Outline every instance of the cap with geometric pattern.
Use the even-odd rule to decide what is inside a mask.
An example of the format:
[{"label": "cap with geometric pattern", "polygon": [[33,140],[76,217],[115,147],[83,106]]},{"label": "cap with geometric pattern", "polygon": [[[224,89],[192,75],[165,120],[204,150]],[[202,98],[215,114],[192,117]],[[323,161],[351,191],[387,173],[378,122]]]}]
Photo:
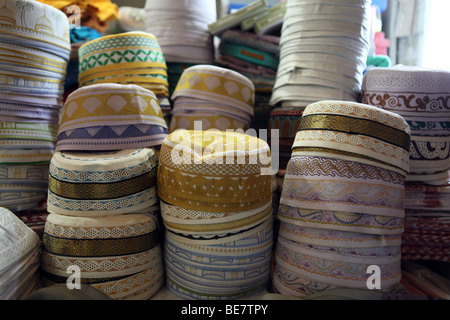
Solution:
[{"label": "cap with geometric pattern", "polygon": [[103,151],[159,146],[168,133],[166,124],[157,98],[153,92],[134,84],[125,85],[112,83],[97,84],[79,88],[68,96],[65,102],[60,122],[56,146],[56,151],[65,150],[105,150]]}]

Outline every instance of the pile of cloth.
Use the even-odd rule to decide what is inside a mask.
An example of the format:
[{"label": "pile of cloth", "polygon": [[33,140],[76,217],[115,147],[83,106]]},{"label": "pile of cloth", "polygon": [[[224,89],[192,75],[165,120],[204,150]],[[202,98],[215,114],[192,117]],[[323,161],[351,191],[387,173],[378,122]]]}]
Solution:
[{"label": "pile of cloth", "polygon": [[[267,124],[269,120],[270,107],[269,102],[276,77],[276,72],[279,61],[279,52],[280,32],[285,12],[286,3],[282,2],[270,7],[263,1],[258,1],[250,4],[233,13],[221,18],[234,22],[220,28],[220,32],[215,29],[213,25],[220,25],[221,19],[210,26],[218,41],[218,48],[215,59],[216,64],[236,71],[248,77],[255,84],[255,114],[252,125],[253,129],[267,129]],[[245,15],[241,12],[249,12]]]},{"label": "pile of cloth", "polygon": [[281,29],[280,48],[280,57],[273,92],[270,103],[275,106],[304,108],[308,105],[317,101],[330,99],[357,102],[370,45],[370,9],[371,1],[352,0],[341,2],[326,0],[315,1],[307,0],[287,0],[286,11]]}]

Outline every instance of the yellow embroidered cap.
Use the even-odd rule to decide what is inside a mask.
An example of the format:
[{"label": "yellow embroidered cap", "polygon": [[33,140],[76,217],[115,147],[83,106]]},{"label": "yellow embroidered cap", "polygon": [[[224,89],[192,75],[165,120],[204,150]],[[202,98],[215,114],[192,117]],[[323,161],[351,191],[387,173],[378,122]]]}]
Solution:
[{"label": "yellow embroidered cap", "polygon": [[225,68],[212,65],[194,65],[184,70],[171,97],[176,102],[176,98],[181,96],[198,98],[220,102],[229,106],[245,111],[253,116],[255,88],[253,82],[238,72]]},{"label": "yellow embroidered cap", "polygon": [[161,147],[157,181],[159,197],[165,202],[186,209],[213,212],[240,212],[263,207],[271,198],[271,165],[270,148],[264,140],[243,133],[214,130],[199,131],[179,129],[167,136]]},{"label": "yellow embroidered cap", "polygon": [[156,88],[161,85],[168,89],[167,67],[163,53],[157,39],[153,34],[140,31],[132,31],[123,33],[108,35],[92,40],[80,46],[78,51],[79,55],[79,80],[80,86],[89,85],[99,83],[145,83],[148,85],[155,85]]}]

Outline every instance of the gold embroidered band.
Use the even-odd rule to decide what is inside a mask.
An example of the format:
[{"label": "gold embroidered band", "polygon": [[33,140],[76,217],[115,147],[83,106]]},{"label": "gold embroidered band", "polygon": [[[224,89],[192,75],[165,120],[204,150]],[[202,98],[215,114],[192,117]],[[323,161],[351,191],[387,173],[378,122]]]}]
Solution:
[{"label": "gold embroidered band", "polygon": [[49,176],[49,191],[61,197],[69,199],[77,199],[90,200],[94,199],[98,200],[105,199],[111,199],[123,197],[138,193],[155,186],[156,180],[156,166],[151,171],[136,177],[126,180],[107,183],[79,183],[65,182],[57,179],[50,175]]},{"label": "gold embroidered band", "polygon": [[410,135],[400,130],[372,120],[352,117],[343,115],[319,114],[314,114],[310,115],[302,116],[300,123],[299,130],[329,130],[355,134],[359,134],[375,138],[402,148],[409,151],[410,145]]},{"label": "gold embroidered band", "polygon": [[50,235],[45,232],[43,236],[43,247],[45,251],[54,254],[67,256],[86,257],[117,256],[132,254],[149,250],[159,244],[159,239],[158,230],[143,235],[131,237],[110,239],[72,239],[56,237]]},{"label": "gold embroidered band", "polygon": [[136,85],[123,85],[112,83],[106,84],[97,84],[84,87],[78,89],[69,95],[66,100],[62,112],[58,134],[74,129],[108,125],[133,125],[145,123],[160,126],[167,128],[157,97],[153,92]]}]

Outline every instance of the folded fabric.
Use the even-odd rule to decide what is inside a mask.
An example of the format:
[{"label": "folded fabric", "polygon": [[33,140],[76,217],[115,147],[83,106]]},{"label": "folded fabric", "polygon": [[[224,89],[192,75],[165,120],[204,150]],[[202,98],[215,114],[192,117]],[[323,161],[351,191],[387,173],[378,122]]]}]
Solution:
[{"label": "folded fabric", "polygon": [[226,30],[221,37],[219,52],[224,55],[229,55],[254,64],[276,69],[279,61],[279,37],[275,36],[265,36],[243,31],[235,30]]},{"label": "folded fabric", "polygon": [[257,15],[263,12],[267,7],[266,0],[256,0],[234,12],[224,16],[218,19],[214,22],[209,24],[208,27],[209,32],[214,35],[219,36],[221,35],[223,31],[239,26],[244,20]]},{"label": "folded fabric", "polygon": [[157,38],[153,34],[140,31],[130,31],[130,32],[108,35],[89,41],[81,46],[78,51],[79,57],[79,80],[80,86],[90,85],[98,83],[120,83],[124,84],[133,83],[145,83],[155,94],[167,97],[168,93],[167,67],[165,59]]},{"label": "folded fabric", "polygon": [[82,10],[90,9],[96,16],[100,21],[106,21],[113,20],[118,18],[118,9],[117,5],[109,0],[97,0],[93,1],[89,0],[56,0],[58,1],[50,0],[37,0],[40,2],[46,3],[55,7],[60,10],[72,5],[76,5]]},{"label": "folded fabric", "polygon": [[409,169],[410,129],[404,119],[397,114],[368,105],[343,101],[322,101],[309,105],[303,112],[299,130],[293,145],[293,151],[297,154],[307,154],[309,149],[327,154],[332,153],[334,157],[338,157],[342,159],[357,159],[357,161],[384,167],[401,173],[405,176]]},{"label": "folded fabric", "polygon": [[70,37],[71,43],[77,43],[86,41],[90,41],[101,37],[102,35],[101,33],[94,29],[90,27],[84,26],[80,26],[76,28],[72,28],[70,31]]}]

